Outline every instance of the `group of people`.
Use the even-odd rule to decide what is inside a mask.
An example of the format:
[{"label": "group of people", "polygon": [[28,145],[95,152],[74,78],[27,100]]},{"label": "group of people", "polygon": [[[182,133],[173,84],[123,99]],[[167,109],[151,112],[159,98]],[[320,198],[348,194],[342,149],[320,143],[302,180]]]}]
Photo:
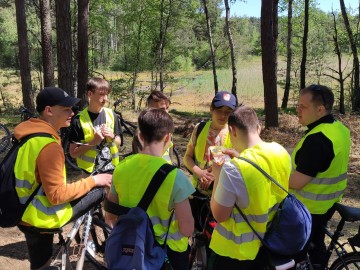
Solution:
[{"label": "group of people", "polygon": [[[195,230],[201,230],[202,226],[199,221],[204,219],[202,211],[203,202],[193,199],[191,195],[211,196],[210,207],[217,224],[211,237],[210,248],[214,254],[213,269],[263,269],[268,263],[266,250],[235,207],[236,204],[259,232],[264,233],[273,216],[270,210],[280,203],[286,194],[278,190],[254,167],[237,158],[244,157],[256,163],[271,176],[303,202],[312,215],[312,232],[309,242],[302,252],[296,255],[296,269],[308,269],[307,255],[315,267],[323,263],[325,250],[323,227],[332,216],[334,203],[342,199],[347,183],[347,171],[350,147],[350,131],[331,114],[335,96],[327,86],[312,85],[301,90],[297,107],[299,123],[307,128],[305,134],[290,155],[283,146],[275,142],[265,142],[260,138],[261,127],[255,111],[248,106],[239,105],[235,96],[225,90],[214,95],[210,108],[211,120],[195,125],[184,156],[184,165],[192,173],[191,181],[181,169],[176,169],[169,173],[150,205],[147,212],[153,223],[154,233],[159,244],[166,242],[169,260],[174,270],[187,270],[189,254],[188,238]],[[19,228],[25,235],[29,253],[31,269],[54,269],[49,266],[51,258],[53,234],[48,233],[74,220],[106,197],[108,201],[127,207],[133,207],[137,205],[156,171],[168,161],[173,144],[174,122],[168,112],[171,100],[161,91],[153,91],[147,99],[147,108],[138,116],[138,131],[133,140],[133,154],[120,161],[118,147],[121,142],[121,128],[113,111],[105,107],[111,88],[106,79],[94,78],[87,83],[88,107],[74,116],[73,108],[79,100],[69,96],[62,89],[51,87],[43,89],[36,98],[36,108],[40,116],[19,124],[13,133],[18,140],[29,134],[37,132],[48,133],[53,137],[34,137],[20,149],[15,168],[19,196],[28,197],[37,186],[41,187],[23,215]],[[82,169],[82,178],[72,183],[66,181],[65,159],[58,132],[60,128],[71,126],[70,154],[77,159],[78,166]],[[210,146],[224,146],[224,153],[232,159],[220,165],[212,161]],[[109,160],[105,165],[115,169],[113,175],[106,173],[92,174],[99,166],[103,166],[103,159]],[[114,226],[118,216],[106,211],[106,220],[110,226]],[[29,159],[26,153],[33,153]]]}]

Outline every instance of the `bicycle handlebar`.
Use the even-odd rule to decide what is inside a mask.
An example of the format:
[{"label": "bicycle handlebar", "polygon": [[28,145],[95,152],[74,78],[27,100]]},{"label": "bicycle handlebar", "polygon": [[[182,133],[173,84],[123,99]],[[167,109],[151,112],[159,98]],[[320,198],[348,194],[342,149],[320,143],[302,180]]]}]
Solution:
[{"label": "bicycle handlebar", "polygon": [[121,98],[115,101],[113,106],[116,107],[125,100]]}]

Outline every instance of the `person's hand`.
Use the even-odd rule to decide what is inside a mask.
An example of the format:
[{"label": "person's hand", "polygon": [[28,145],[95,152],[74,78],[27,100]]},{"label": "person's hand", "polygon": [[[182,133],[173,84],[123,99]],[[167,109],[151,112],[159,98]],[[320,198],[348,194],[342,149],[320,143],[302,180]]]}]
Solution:
[{"label": "person's hand", "polygon": [[92,145],[97,145],[101,143],[104,138],[104,136],[103,136],[101,131],[96,131],[98,132],[94,132],[94,137],[92,141],[89,143]]},{"label": "person's hand", "polygon": [[211,184],[214,180],[214,176],[212,172],[212,168],[210,167],[207,169],[201,170],[201,172],[197,175],[199,180],[199,185],[201,189],[206,190],[208,189]]},{"label": "person's hand", "polygon": [[95,184],[97,187],[102,186],[109,187],[111,186],[112,178],[112,174],[102,173],[104,174],[98,174],[94,176],[93,177],[94,181],[95,179]]},{"label": "person's hand", "polygon": [[228,155],[232,158],[237,157],[239,156],[239,152],[234,149],[226,148],[228,149],[225,149],[222,151],[223,153]]},{"label": "person's hand", "polygon": [[101,130],[103,137],[104,137],[111,140],[114,139],[114,135],[111,129],[105,125],[104,124],[101,128]]},{"label": "person's hand", "polygon": [[212,164],[212,170],[214,177],[214,178],[219,179],[220,172],[222,168],[222,164],[220,165],[214,162]]}]

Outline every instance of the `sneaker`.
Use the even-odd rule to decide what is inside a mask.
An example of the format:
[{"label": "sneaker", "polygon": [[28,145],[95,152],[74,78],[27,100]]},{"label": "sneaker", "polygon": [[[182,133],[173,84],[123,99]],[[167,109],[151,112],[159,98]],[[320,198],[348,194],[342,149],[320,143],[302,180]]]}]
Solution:
[{"label": "sneaker", "polygon": [[91,240],[87,242],[87,250],[92,257],[95,257],[96,250],[95,243]]}]

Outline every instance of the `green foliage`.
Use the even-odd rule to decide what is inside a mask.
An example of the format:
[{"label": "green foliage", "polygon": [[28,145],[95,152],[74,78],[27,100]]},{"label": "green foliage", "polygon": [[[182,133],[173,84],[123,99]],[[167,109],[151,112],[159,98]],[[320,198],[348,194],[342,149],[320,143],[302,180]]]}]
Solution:
[{"label": "green foliage", "polygon": [[0,7],[0,34],[1,32],[0,39],[0,67],[4,68],[17,67],[17,32],[16,25],[14,22],[15,12],[14,5],[4,8]]}]

